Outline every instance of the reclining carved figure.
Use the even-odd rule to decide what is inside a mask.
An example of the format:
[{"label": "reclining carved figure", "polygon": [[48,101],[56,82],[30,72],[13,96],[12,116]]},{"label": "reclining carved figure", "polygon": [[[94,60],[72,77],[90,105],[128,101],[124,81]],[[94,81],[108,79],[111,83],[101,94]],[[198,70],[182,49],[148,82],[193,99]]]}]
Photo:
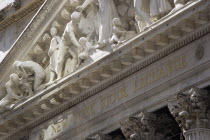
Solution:
[{"label": "reclining carved figure", "polygon": [[5,97],[1,99],[0,104],[0,113],[3,113],[4,111],[12,109],[20,100],[24,98],[28,98],[34,95],[34,94],[31,87],[30,83],[28,81],[18,78],[20,77],[16,74],[14,73],[10,75],[10,79],[5,85],[7,93]]}]

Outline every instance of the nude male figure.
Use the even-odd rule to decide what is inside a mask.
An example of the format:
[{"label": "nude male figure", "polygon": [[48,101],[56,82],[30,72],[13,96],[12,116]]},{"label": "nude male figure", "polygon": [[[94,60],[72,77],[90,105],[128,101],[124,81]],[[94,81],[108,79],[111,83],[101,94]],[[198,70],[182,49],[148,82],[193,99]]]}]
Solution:
[{"label": "nude male figure", "polygon": [[80,37],[78,30],[79,30],[78,24],[80,20],[83,16],[82,13],[78,12],[73,12],[71,16],[71,21],[67,24],[63,34],[62,37],[62,39],[60,43],[58,59],[57,71],[58,75],[57,80],[59,80],[62,78],[65,61],[65,57],[68,53],[71,55],[72,59],[71,58],[72,63],[71,63],[74,70],[78,65],[79,57],[78,58],[79,54],[83,51],[83,48],[78,41],[78,37],[79,39]]},{"label": "nude male figure", "polygon": [[10,109],[14,106],[12,105],[8,106],[8,105],[17,100],[19,100],[24,97],[27,98],[28,98],[34,95],[33,91],[32,90],[31,86],[28,82],[24,81],[22,81],[20,80],[18,75],[14,73],[10,75],[10,79],[5,85],[7,93],[7,94],[2,100],[1,98],[0,105],[0,113],[1,113],[7,110],[8,109]]},{"label": "nude male figure", "polygon": [[43,68],[39,64],[32,61],[27,61],[23,62],[19,61],[15,61],[15,64],[14,62],[13,66],[19,75],[22,76],[23,79],[30,79],[28,78],[33,77],[34,79],[33,89],[35,93],[39,91],[44,89],[45,87],[46,86],[42,85],[46,77],[46,74]]}]

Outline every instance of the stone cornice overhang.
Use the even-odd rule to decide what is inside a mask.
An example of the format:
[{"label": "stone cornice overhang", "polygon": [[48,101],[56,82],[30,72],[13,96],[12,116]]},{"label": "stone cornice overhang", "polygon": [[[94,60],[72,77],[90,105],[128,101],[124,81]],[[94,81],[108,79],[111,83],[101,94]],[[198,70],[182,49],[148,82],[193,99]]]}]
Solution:
[{"label": "stone cornice overhang", "polygon": [[[196,3],[187,5],[186,7],[172,15],[167,16],[162,19],[151,26],[148,30],[143,32],[119,47],[120,48],[102,58],[98,61],[87,66],[65,77],[55,85],[50,87],[18,106],[11,112],[4,114],[5,118],[0,120],[1,128],[12,129],[17,129],[11,133],[7,133],[6,131],[1,131],[1,134],[5,133],[5,138],[10,135],[9,139],[15,138],[16,134],[24,131],[26,132],[44,122],[65,111],[75,105],[90,97],[115,83],[140,70],[168,55],[190,43],[203,36],[210,32],[210,25],[209,21],[205,24],[200,27],[195,28],[190,34],[180,36],[180,38],[171,43],[168,43],[165,47],[153,52],[148,55],[143,59],[136,60],[127,58],[128,54],[131,51],[142,46],[145,43],[154,38],[158,35],[166,33],[168,29],[174,26],[184,26],[184,24],[179,25],[182,21],[187,19],[192,18],[192,15],[201,11],[206,10],[210,3],[209,1],[201,1]],[[91,73],[99,73],[99,75],[107,75],[110,77],[102,79],[100,83],[93,85],[88,89],[84,90],[79,94],[70,99],[65,102],[61,102],[58,98],[60,93],[62,93],[64,88],[71,88],[73,84],[79,85],[78,81],[83,78],[88,79],[88,75]],[[47,111],[45,110],[46,113],[34,117],[32,110],[32,108],[36,107],[40,107],[41,104],[48,104],[52,109]],[[15,122],[20,114],[23,120],[26,115],[29,120],[25,123],[18,127],[14,125],[8,124],[8,121]],[[120,69],[120,67],[111,66],[113,63],[110,62],[119,62],[125,66],[121,68],[121,72],[113,72],[113,68],[116,70],[117,68]],[[54,105],[58,103],[61,104],[57,107]],[[140,53],[135,55],[140,57]],[[73,92],[70,89],[69,94]],[[109,67],[109,69],[105,68]],[[111,73],[108,72],[112,71]]]},{"label": "stone cornice overhang", "polygon": [[12,15],[8,17],[7,17],[3,20],[0,22],[0,32],[2,31],[9,26],[14,23],[17,22],[29,14],[36,9],[42,5],[40,4],[43,4],[45,0],[33,0],[32,2],[28,2],[30,3],[26,5],[20,9]]}]

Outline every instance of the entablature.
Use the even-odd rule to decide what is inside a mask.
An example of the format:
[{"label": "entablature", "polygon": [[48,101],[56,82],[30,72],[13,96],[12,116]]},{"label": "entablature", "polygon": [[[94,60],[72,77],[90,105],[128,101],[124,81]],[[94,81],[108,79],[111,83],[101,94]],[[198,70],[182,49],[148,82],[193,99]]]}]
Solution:
[{"label": "entablature", "polygon": [[[84,62],[79,66],[68,73],[68,70],[62,78],[52,84],[32,97],[18,104],[12,110],[1,115],[1,127],[5,129],[0,132],[3,135],[7,135],[8,131],[17,128],[17,124],[21,124],[23,128],[28,125],[44,119],[48,114],[55,115],[79,103],[100,91],[106,88],[124,78],[174,52],[189,43],[197,39],[199,35],[203,36],[209,33],[210,28],[209,21],[209,1],[198,1],[196,2],[186,4],[182,9],[164,17],[151,25],[146,29],[130,39],[114,47],[109,44],[103,48],[98,48],[94,50],[96,53],[91,54],[89,58],[84,60]],[[75,9],[71,9],[71,6],[68,1],[57,2],[48,0],[28,27],[13,47],[10,53],[6,58],[1,65],[0,64],[2,74],[1,78],[8,77],[14,70],[11,65],[15,60],[28,61],[33,61],[42,66],[45,70],[48,69],[49,59],[46,54],[52,38],[50,34],[50,27],[52,26],[58,28],[58,31],[64,31],[64,25],[68,23],[70,15]],[[20,48],[25,51],[16,53],[20,54],[12,59],[11,56],[19,43],[19,40],[21,44]],[[27,39],[27,35],[34,30],[37,36],[29,36],[30,41]],[[50,10],[45,13],[43,11],[56,5],[58,5],[56,9]],[[47,17],[48,17],[45,23],[40,24],[32,22],[42,22]],[[9,61],[9,56],[12,61],[5,65],[5,62]],[[35,30],[35,25],[39,25],[39,28]],[[43,18],[43,19],[39,21],[39,16]],[[25,38],[26,41],[20,41]],[[9,70],[6,72],[2,72],[4,70]],[[52,6],[47,7],[48,4]],[[62,106],[62,108],[57,109]]]}]

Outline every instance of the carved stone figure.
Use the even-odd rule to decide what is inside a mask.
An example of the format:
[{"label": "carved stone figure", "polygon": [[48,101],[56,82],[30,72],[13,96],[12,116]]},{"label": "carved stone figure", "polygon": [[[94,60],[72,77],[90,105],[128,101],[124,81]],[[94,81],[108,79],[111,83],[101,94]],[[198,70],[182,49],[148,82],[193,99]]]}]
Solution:
[{"label": "carved stone figure", "polygon": [[135,10],[134,6],[133,1],[127,0],[119,0],[119,5],[117,5],[117,12],[118,10],[120,20],[125,30],[129,31],[133,31],[137,32],[138,28],[134,27],[136,26],[135,23]]},{"label": "carved stone figure", "polygon": [[124,26],[123,28],[123,25],[120,19],[119,18],[115,18],[114,20],[113,18],[113,34],[110,40],[110,43],[114,44],[112,45],[116,45],[120,44],[125,41],[131,38],[136,35],[136,32],[134,31],[126,31]]},{"label": "carved stone figure", "polygon": [[[98,46],[99,48],[104,46],[109,40],[111,38],[113,26],[112,28],[112,20],[117,17],[118,17],[118,14],[115,6],[113,0],[98,0],[99,4],[99,38],[98,40],[99,46]],[[96,1],[94,0],[85,0],[85,1],[82,5],[77,7],[77,10],[81,11],[81,12],[89,5],[94,2]]]},{"label": "carved stone figure", "polygon": [[34,93],[33,92],[30,84],[24,80],[20,80],[18,75],[14,73],[10,75],[10,79],[5,85],[7,93],[5,97],[0,101],[0,113],[1,113],[7,110],[8,109],[13,109],[11,108],[15,105],[14,104],[12,105],[11,103],[17,100],[19,100],[24,97],[27,98],[28,98],[34,95]]},{"label": "carved stone figure", "polygon": [[83,47],[83,52],[79,54],[80,62],[78,64],[82,63],[81,62],[81,58],[83,60],[87,59],[88,55],[89,55],[89,51],[93,49],[94,49],[94,48],[91,42],[88,41],[88,38],[83,37],[82,36],[79,40],[80,45]]},{"label": "carved stone figure", "polygon": [[61,79],[62,77],[64,66],[64,65],[66,59],[65,58],[68,53],[72,58],[71,60],[72,62],[71,68],[72,66],[74,70],[78,64],[79,60],[78,54],[79,55],[83,50],[83,49],[78,40],[81,36],[79,33],[79,31],[78,24],[80,20],[83,16],[83,14],[79,12],[73,12],[71,16],[71,21],[67,24],[63,34],[62,37],[61,44],[60,44],[58,60],[57,71],[58,75],[57,80]]},{"label": "carved stone figure", "polygon": [[134,6],[136,13],[136,17],[137,15],[136,19],[138,23],[140,31],[144,30],[146,26],[147,28],[151,23],[152,25],[152,20],[150,18],[149,11],[150,13],[149,8],[149,1],[147,0],[134,0]]},{"label": "carved stone figure", "polygon": [[172,8],[169,2],[167,1],[169,0],[151,0],[150,5],[150,13],[151,17],[155,17],[155,18],[159,19],[167,14]]},{"label": "carved stone figure", "polygon": [[61,39],[57,34],[57,29],[54,27],[52,27],[50,31],[52,36],[52,41],[51,39],[50,47],[48,53],[48,54],[50,58],[50,65],[49,63],[50,69],[50,79],[48,83],[45,85],[49,85],[52,84],[52,83],[55,78],[55,77],[57,74],[56,68],[58,61],[59,46],[61,41]]},{"label": "carved stone figure", "polygon": [[34,93],[38,93],[37,92],[44,89],[45,87],[45,85],[43,85],[44,80],[45,82],[46,74],[43,68],[39,64],[32,61],[25,61],[23,62],[19,61],[15,61],[15,64],[14,62],[13,66],[18,74],[20,76],[27,81],[29,81],[31,77],[32,78],[34,79],[33,86]]},{"label": "carved stone figure", "polygon": [[127,32],[124,28],[119,18],[115,18],[114,20],[113,18],[113,34],[110,40],[111,43],[115,44],[119,44],[126,40],[125,36]]}]

